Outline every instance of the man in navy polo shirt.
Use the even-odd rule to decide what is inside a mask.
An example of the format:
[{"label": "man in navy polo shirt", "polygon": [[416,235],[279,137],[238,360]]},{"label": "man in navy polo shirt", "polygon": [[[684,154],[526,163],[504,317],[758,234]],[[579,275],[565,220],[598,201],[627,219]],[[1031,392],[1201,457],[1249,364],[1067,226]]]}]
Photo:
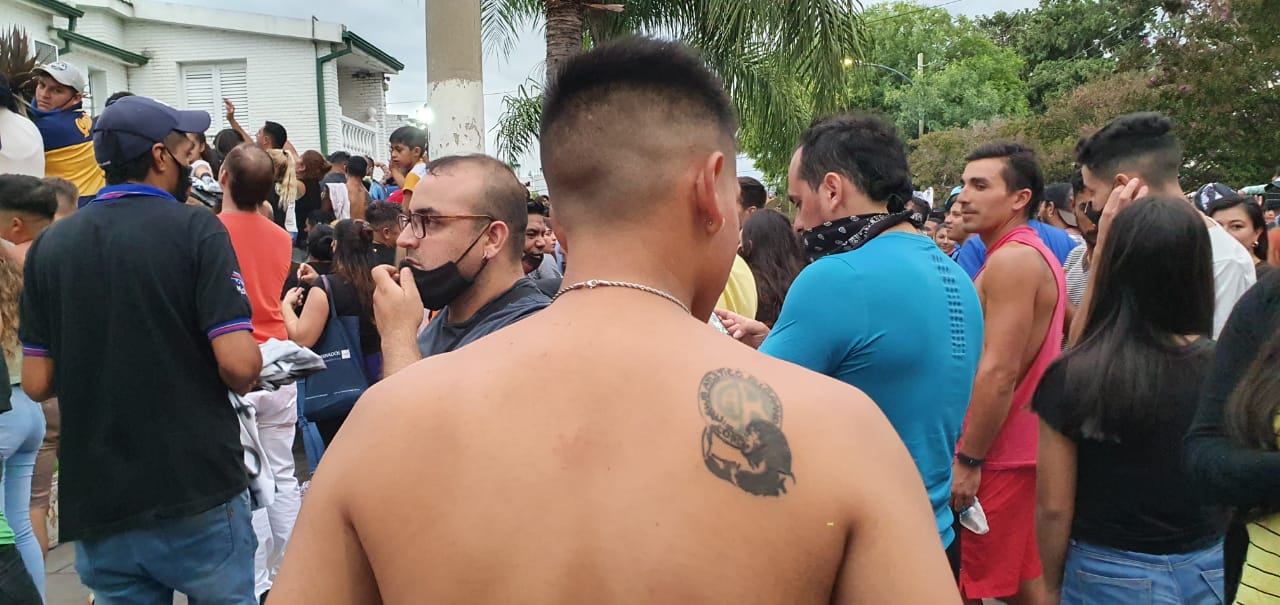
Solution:
[{"label": "man in navy polo shirt", "polygon": [[93,132],[96,159],[105,172],[107,185],[83,209],[46,230],[32,245],[26,266],[20,332],[24,353],[23,386],[36,401],[59,395],[62,418],[60,502],[62,541],[76,541],[76,565],[81,579],[103,602],[167,603],[176,589],[199,603],[252,604],[254,600],[254,536],[237,418],[226,392],[247,393],[259,376],[262,357],[251,335],[251,312],[229,235],[213,213],[183,203],[191,169],[184,161],[192,145],[185,134],[207,131],[210,117],[203,111],[178,111],[150,99],[135,96],[121,99],[102,112]]}]

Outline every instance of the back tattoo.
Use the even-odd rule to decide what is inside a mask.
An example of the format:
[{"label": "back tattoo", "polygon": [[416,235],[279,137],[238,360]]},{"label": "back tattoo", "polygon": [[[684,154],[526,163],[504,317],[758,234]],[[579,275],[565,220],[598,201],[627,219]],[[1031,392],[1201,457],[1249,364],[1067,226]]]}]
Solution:
[{"label": "back tattoo", "polygon": [[700,411],[707,425],[702,434],[702,451],[705,464],[714,475],[731,483],[751,494],[761,496],[779,496],[787,492],[787,481],[796,482],[791,467],[792,457],[787,440],[781,429],[783,413],[779,398],[769,386],[738,370],[723,368],[706,373],[700,384],[698,396]]}]

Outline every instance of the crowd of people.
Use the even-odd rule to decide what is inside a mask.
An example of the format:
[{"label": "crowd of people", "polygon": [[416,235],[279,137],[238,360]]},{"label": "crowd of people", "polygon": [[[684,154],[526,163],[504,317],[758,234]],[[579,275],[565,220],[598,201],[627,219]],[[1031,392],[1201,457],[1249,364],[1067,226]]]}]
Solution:
[{"label": "crowd of people", "polygon": [[480,154],[427,158],[428,133],[407,125],[389,135],[387,159],[293,148],[284,125],[268,120],[251,136],[226,101],[227,129],[207,140],[210,116],[121,91],[94,117],[83,108],[84,72],[62,61],[38,68],[31,92],[0,85],[0,338],[10,394],[0,397],[0,591],[14,603],[42,603],[52,476],[58,473],[61,542],[75,542],[77,573],[101,604],[167,602],[175,590],[209,604],[526,601],[1011,603],[1280,603],[1280,271],[1280,167],[1267,186],[1204,185],[1184,193],[1176,125],[1154,112],[1123,115],[1080,140],[1071,181],[1046,184],[1035,150],[1014,141],[989,141],[958,160],[964,175],[944,201],[917,193],[901,136],[884,116],[853,112],[818,119],[797,141],[783,192],[737,173],[737,122],[723,87],[693,52],[674,43],[637,38],[598,47],[569,61],[548,84],[541,120],[541,158],[549,195],[534,194],[502,161]]}]

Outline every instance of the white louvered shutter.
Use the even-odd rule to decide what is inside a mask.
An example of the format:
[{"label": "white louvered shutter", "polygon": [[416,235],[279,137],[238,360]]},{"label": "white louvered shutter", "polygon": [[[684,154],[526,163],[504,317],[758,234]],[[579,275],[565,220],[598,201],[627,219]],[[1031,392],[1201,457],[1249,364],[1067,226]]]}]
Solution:
[{"label": "white louvered shutter", "polygon": [[210,129],[206,134],[211,137],[229,125],[225,119],[225,111],[222,99],[227,97],[235,104],[238,121],[247,129],[253,129],[249,117],[246,63],[221,63],[212,64],[186,65],[183,70],[184,109],[207,111],[211,118]]}]

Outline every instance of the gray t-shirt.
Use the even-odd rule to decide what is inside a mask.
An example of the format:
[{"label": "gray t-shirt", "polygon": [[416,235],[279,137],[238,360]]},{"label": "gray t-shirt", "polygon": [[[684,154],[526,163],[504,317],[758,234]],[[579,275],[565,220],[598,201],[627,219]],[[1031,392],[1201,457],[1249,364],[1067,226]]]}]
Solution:
[{"label": "gray t-shirt", "polygon": [[526,276],[535,281],[540,280],[557,278],[561,278],[562,276],[556,256],[552,253],[543,254],[542,263]]},{"label": "gray t-shirt", "polygon": [[548,306],[552,301],[530,280],[526,278],[516,281],[512,288],[484,306],[465,322],[447,323],[447,308],[436,316],[418,336],[418,345],[423,358],[452,351],[525,318]]}]

